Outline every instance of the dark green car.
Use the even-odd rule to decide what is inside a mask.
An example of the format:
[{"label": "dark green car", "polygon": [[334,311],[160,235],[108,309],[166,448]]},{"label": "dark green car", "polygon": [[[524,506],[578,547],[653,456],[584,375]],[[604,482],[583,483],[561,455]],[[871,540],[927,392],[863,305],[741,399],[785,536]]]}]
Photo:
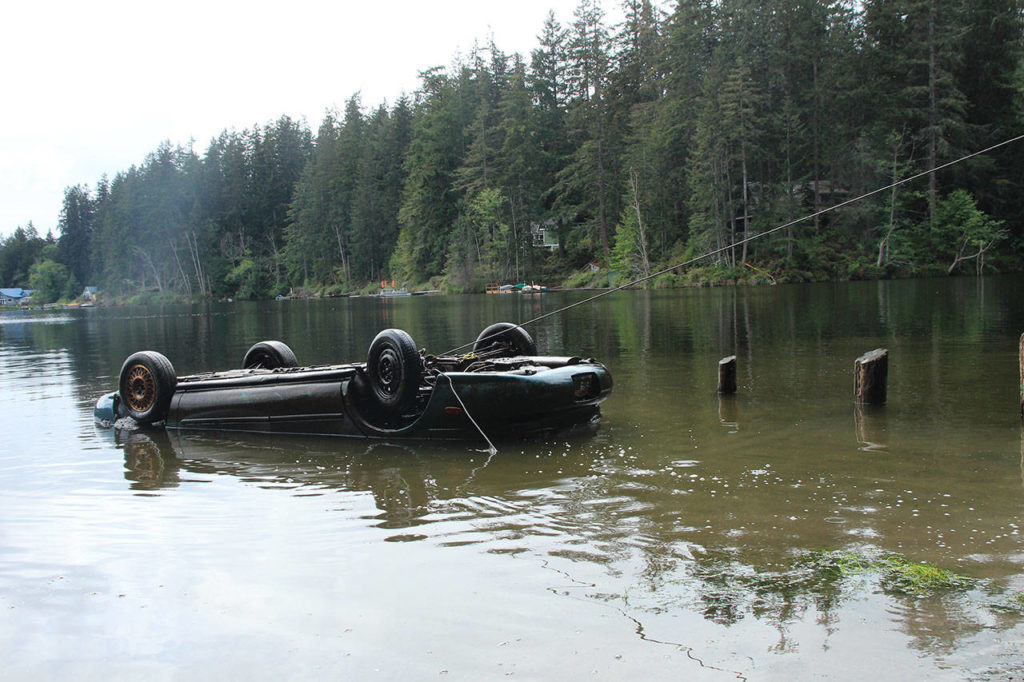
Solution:
[{"label": "dark green car", "polygon": [[365,363],[300,367],[293,352],[280,341],[261,341],[248,350],[240,369],[177,377],[169,360],[156,351],[141,351],[127,358],[121,370],[118,391],[99,398],[94,411],[96,422],[109,426],[128,416],[141,425],[163,425],[169,429],[200,429],[361,437],[439,439],[519,438],[596,423],[600,415],[599,405],[612,391],[612,377],[605,367],[591,358],[538,356],[534,342],[521,326],[500,322],[482,331],[469,354],[432,356],[418,350],[408,333],[397,329],[384,330],[373,340]]}]

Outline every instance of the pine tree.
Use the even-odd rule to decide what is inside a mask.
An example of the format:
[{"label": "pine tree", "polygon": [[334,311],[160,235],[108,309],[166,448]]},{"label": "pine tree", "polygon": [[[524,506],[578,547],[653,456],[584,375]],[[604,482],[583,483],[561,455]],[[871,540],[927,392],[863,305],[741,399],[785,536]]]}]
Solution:
[{"label": "pine tree", "polygon": [[551,176],[543,171],[552,166],[551,152],[543,148],[544,135],[539,114],[532,105],[531,94],[526,81],[525,65],[517,58],[508,80],[509,84],[499,105],[501,116],[499,128],[503,143],[498,156],[499,166],[498,184],[503,188],[508,221],[511,227],[511,245],[514,267],[511,273],[516,281],[524,280],[527,267],[533,265],[534,257],[530,239],[531,226],[543,222],[544,205],[543,196],[549,184]]},{"label": "pine tree", "polygon": [[411,116],[407,101],[402,98],[390,113],[384,106],[379,107],[367,122],[367,138],[354,199],[352,223],[352,264],[353,277],[358,280],[377,281],[386,277],[385,268],[398,236],[398,214],[404,177],[402,160],[409,143]]},{"label": "pine tree", "polygon": [[566,112],[569,103],[568,86],[566,79],[567,65],[566,31],[556,20],[553,13],[548,13],[539,40],[540,46],[531,53],[530,67],[527,73],[527,85],[532,94],[535,131],[531,138],[536,142],[540,156],[534,169],[537,185],[541,192],[538,202],[538,221],[557,228],[559,236],[559,250],[564,256],[567,234],[565,227],[566,221],[556,208],[557,191],[551,191],[556,185],[556,175],[565,165],[572,149],[567,130]]},{"label": "pine tree", "polygon": [[[912,135],[925,170],[933,169],[957,153],[956,139],[963,139],[966,103],[955,77],[961,62],[961,50],[963,35],[961,5],[937,0],[865,0],[864,19],[871,75],[876,88],[872,98],[878,103],[874,139],[881,140],[892,133]],[[926,212],[929,223],[934,223],[938,199],[938,176],[933,173],[928,176]]]},{"label": "pine tree", "polygon": [[456,79],[439,70],[433,70],[422,74],[423,82],[415,114],[412,135],[405,161],[406,178],[399,218],[401,229],[396,249],[390,264],[391,272],[402,279],[424,280],[442,272],[446,250],[453,225],[458,215],[460,194],[456,187],[456,171],[462,165],[468,140],[466,135],[467,127],[474,117],[470,84],[472,77],[470,68],[462,67]]},{"label": "pine tree", "polygon": [[86,282],[91,280],[92,274],[91,260],[92,236],[95,228],[94,221],[96,206],[87,186],[83,185],[76,185],[65,190],[65,196],[58,226],[61,233],[58,243],[61,261],[68,266],[70,272],[78,282]]},{"label": "pine tree", "polygon": [[570,101],[567,117],[569,135],[574,147],[568,164],[559,171],[555,188],[556,204],[563,219],[574,222],[585,230],[585,241],[573,245],[573,249],[586,255],[588,246],[593,243],[606,264],[610,259],[610,243],[609,236],[611,216],[618,213],[619,189],[617,135],[610,117],[606,91],[610,65],[610,38],[598,0],[581,0],[575,12],[567,43],[567,82]]}]

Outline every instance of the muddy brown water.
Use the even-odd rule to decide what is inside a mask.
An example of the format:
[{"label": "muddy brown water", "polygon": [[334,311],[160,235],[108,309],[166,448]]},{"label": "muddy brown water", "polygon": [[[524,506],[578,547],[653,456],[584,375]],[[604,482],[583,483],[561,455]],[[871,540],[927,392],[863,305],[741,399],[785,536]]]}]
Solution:
[{"label": "muddy brown water", "polygon": [[[308,364],[360,360],[380,328],[402,327],[432,353],[463,344],[491,322],[528,319],[586,297],[581,293],[291,301],[0,314],[0,648],[4,679],[214,678],[455,679],[705,679],[878,678],[1003,679],[1024,674],[1024,530],[1018,340],[1024,329],[1024,277],[996,277],[701,290],[621,292],[546,319],[530,329],[543,353],[592,355],[608,364],[616,383],[598,431],[508,445],[490,457],[479,443],[449,445],[207,433],[117,432],[92,425],[91,408],[97,396],[114,388],[122,360],[137,349],[161,350],[181,374],[237,366],[249,344],[281,338]],[[821,551],[890,552],[977,579],[972,588],[909,595],[888,590],[872,572],[825,580],[805,567]],[[878,346],[890,349],[888,405],[864,410],[853,405],[853,360]],[[718,359],[736,354],[740,392],[729,399],[715,395]]]}]

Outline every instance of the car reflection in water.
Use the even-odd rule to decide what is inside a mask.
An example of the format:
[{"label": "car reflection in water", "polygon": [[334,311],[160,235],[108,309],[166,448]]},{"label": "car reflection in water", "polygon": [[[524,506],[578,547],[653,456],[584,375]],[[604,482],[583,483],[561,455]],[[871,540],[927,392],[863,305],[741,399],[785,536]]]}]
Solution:
[{"label": "car reflection in water", "polygon": [[[124,453],[125,477],[133,491],[143,494],[176,488],[191,481],[200,482],[207,476],[227,475],[268,488],[292,490],[294,494],[319,494],[325,491],[371,492],[379,513],[377,527],[397,529],[420,525],[425,514],[438,511],[438,503],[467,497],[498,496],[524,489],[549,487],[566,476],[583,476],[590,472],[590,460],[583,456],[559,463],[559,471],[537,471],[535,457],[521,454],[522,444],[518,445],[513,456],[495,458],[483,450],[424,442],[398,444],[369,440],[287,435],[270,439],[264,434],[216,434],[160,429],[115,430],[115,440]],[[594,424],[559,433],[559,442],[587,442],[598,428]],[[548,447],[542,443],[533,443],[531,452]]]}]

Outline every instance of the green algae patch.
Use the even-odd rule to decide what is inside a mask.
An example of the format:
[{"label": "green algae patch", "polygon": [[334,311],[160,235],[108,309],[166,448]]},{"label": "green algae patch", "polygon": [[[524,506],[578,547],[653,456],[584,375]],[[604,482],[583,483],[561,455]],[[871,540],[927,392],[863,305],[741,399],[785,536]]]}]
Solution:
[{"label": "green algae patch", "polygon": [[806,559],[806,565],[824,578],[839,579],[857,575],[874,575],[878,577],[882,588],[889,592],[913,596],[924,596],[940,592],[964,590],[974,587],[975,580],[926,563],[915,563],[898,554],[885,554],[877,556],[847,551],[816,552]]}]

